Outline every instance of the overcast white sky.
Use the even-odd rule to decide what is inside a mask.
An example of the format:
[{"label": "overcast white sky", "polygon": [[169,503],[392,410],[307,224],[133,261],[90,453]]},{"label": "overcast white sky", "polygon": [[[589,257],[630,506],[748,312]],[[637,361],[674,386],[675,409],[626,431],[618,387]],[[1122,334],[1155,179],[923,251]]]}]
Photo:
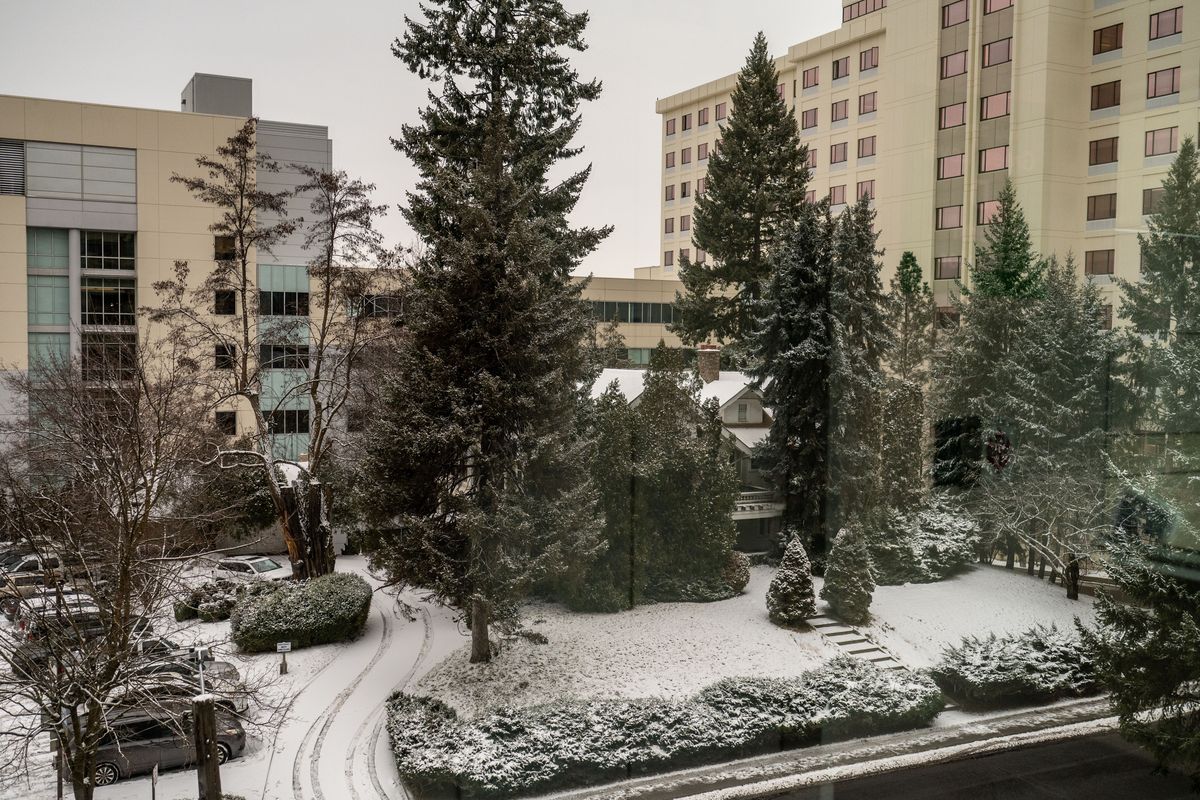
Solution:
[{"label": "overcast white sky", "polygon": [[[378,184],[377,199],[396,206],[415,177],[409,161],[391,148],[388,138],[414,118],[425,97],[425,86],[389,53],[391,40],[402,33],[404,14],[418,15],[418,0],[109,0],[99,3],[58,0],[17,0],[6,4],[5,24],[0,30],[0,93],[177,110],[179,93],[194,71],[253,78],[255,110],[262,118],[329,125],[337,167]],[[616,226],[613,235],[585,261],[582,269],[600,275],[630,275],[633,268],[658,262],[659,126],[654,100],[739,69],[756,31],[765,29],[774,55],[782,54],[789,45],[836,28],[840,23],[840,2],[826,0],[564,0],[569,10],[591,10],[590,50],[576,59],[581,75],[599,77],[606,87],[601,99],[585,107],[581,142],[595,169],[576,214],[577,223]],[[391,243],[410,243],[412,235],[394,209],[382,226]]]}]

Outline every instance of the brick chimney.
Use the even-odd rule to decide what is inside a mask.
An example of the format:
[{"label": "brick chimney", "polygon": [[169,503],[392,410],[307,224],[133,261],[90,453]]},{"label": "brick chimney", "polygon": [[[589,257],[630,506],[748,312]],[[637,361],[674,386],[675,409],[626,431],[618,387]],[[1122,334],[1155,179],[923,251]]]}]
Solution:
[{"label": "brick chimney", "polygon": [[699,345],[697,365],[699,376],[705,384],[718,380],[720,376],[720,345],[705,343]]}]

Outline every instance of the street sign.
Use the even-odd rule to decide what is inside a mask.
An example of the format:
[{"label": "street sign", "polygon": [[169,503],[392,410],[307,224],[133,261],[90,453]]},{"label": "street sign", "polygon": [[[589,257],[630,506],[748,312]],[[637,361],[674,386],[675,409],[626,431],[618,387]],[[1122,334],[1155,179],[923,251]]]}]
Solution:
[{"label": "street sign", "polygon": [[291,652],[291,642],[279,642],[276,646],[276,651],[279,653],[284,653]]}]

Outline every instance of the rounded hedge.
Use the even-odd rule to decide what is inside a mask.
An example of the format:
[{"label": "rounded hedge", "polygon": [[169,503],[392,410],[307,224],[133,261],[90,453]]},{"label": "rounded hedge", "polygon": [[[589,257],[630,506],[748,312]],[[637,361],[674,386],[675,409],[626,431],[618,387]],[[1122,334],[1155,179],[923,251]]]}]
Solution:
[{"label": "rounded hedge", "polygon": [[291,642],[293,649],[354,639],[361,635],[369,615],[373,590],[361,576],[344,573],[335,573],[304,582],[290,583],[261,582],[239,599],[230,616],[232,639],[241,650],[248,652],[273,651],[278,642]]}]

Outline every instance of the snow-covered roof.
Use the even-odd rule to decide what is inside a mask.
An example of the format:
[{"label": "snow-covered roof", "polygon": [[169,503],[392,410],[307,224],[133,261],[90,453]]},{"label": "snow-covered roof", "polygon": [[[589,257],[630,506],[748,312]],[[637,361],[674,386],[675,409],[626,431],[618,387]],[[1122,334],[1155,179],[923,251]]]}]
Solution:
[{"label": "snow-covered roof", "polygon": [[736,371],[721,371],[717,380],[702,385],[700,392],[702,401],[706,401],[711,398],[716,398],[722,408],[743,393],[751,384],[751,378],[742,372]]},{"label": "snow-covered roof", "polygon": [[726,427],[726,431],[733,436],[747,453],[751,452],[755,446],[766,438],[770,431],[770,425],[766,426],[742,427]]},{"label": "snow-covered roof", "polygon": [[[644,391],[646,370],[640,369],[604,369],[591,389],[591,397],[595,399],[602,395],[615,380],[619,389],[627,402],[634,403]],[[701,402],[714,397],[722,408],[741,395],[751,384],[751,378],[742,372],[732,371],[721,371],[717,380],[702,385],[700,390]]]}]

